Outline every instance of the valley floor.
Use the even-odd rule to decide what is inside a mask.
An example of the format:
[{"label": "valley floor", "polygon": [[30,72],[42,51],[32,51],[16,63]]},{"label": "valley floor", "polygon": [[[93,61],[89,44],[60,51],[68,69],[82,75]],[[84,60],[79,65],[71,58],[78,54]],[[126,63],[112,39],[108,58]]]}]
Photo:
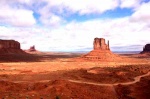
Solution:
[{"label": "valley floor", "polygon": [[150,57],[138,54],[134,55],[122,55],[122,61],[118,60],[114,61],[93,61],[77,58],[83,54],[75,53],[33,53],[35,54],[21,55],[1,55],[0,58],[0,98],[7,99],[148,99],[150,96]]}]

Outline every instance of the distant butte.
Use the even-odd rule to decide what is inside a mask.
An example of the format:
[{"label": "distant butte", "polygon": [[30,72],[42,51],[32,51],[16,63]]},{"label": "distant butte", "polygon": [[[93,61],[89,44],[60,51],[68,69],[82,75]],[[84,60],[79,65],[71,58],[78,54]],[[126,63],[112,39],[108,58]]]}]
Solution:
[{"label": "distant butte", "polygon": [[146,53],[150,53],[150,44],[146,44],[144,47],[142,52],[140,53],[142,54]]},{"label": "distant butte", "polygon": [[21,51],[20,44],[18,41],[12,40],[1,40],[0,38],[0,54],[9,54],[16,53],[14,54],[19,53],[24,53],[24,52],[22,49]]},{"label": "distant butte", "polygon": [[82,56],[83,59],[91,60],[106,61],[113,61],[119,58],[120,57],[114,54],[110,51],[109,42],[109,40],[106,45],[105,40],[104,38],[95,38],[93,44],[93,50],[88,53],[88,54]]},{"label": "distant butte", "polygon": [[30,47],[29,51],[31,52],[36,51],[35,46],[34,45]]}]

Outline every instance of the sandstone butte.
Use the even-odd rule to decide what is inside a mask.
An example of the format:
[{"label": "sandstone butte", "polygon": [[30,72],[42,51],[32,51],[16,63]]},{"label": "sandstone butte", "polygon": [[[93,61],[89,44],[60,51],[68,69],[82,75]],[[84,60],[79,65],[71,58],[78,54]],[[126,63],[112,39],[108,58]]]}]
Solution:
[{"label": "sandstone butte", "polygon": [[1,40],[0,38],[0,54],[6,54],[19,53],[25,53],[22,49],[21,51],[20,44],[18,41],[12,40]]},{"label": "sandstone butte", "polygon": [[34,44],[33,46],[31,46],[29,50],[27,51],[32,52],[36,51]]},{"label": "sandstone butte", "polygon": [[91,51],[87,54],[82,56],[83,59],[91,60],[106,61],[115,61],[117,58],[117,61],[120,57],[119,56],[114,54],[110,51],[109,42],[108,40],[107,45],[104,38],[95,38],[93,44],[93,50]]},{"label": "sandstone butte", "polygon": [[144,47],[142,53],[141,51],[142,54],[149,53],[150,53],[150,44],[146,44]]}]

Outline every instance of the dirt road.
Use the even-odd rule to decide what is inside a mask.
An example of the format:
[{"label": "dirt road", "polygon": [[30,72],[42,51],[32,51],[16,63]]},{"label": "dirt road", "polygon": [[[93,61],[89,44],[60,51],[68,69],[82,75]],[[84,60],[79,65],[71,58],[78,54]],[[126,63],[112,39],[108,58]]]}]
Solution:
[{"label": "dirt road", "polygon": [[120,83],[108,84],[104,84],[91,82],[82,81],[74,80],[68,80],[71,82],[77,83],[81,83],[93,85],[102,86],[113,86],[121,84],[122,85],[129,85],[134,84],[138,82],[139,82],[142,77],[145,77],[150,75],[150,70],[149,72],[143,75],[138,76],[134,78],[134,81],[126,82]]}]

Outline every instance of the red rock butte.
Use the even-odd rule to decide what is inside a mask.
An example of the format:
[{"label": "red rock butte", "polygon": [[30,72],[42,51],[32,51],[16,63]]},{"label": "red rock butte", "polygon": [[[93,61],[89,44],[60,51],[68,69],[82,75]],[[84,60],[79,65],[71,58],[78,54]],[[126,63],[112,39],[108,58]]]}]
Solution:
[{"label": "red rock butte", "polygon": [[0,38],[0,54],[5,54],[18,53],[24,53],[24,51],[22,51],[20,47],[20,43],[18,41],[12,40],[1,40]]},{"label": "red rock butte", "polygon": [[103,38],[95,38],[93,44],[94,48],[92,49],[97,50],[110,50],[109,45],[109,40],[107,45],[105,42],[105,39]]},{"label": "red rock butte", "polygon": [[146,44],[144,47],[142,52],[140,53],[142,54],[146,53],[150,53],[150,44]]},{"label": "red rock butte", "polygon": [[32,45],[28,51],[32,52],[35,51],[36,51],[34,44],[33,47]]},{"label": "red rock butte", "polygon": [[105,40],[104,38],[95,38],[93,44],[93,50],[91,51],[87,54],[82,56],[82,58],[89,60],[93,60],[104,61],[113,61],[119,58],[118,55],[113,54],[110,50],[109,44],[109,40],[106,45]]}]

